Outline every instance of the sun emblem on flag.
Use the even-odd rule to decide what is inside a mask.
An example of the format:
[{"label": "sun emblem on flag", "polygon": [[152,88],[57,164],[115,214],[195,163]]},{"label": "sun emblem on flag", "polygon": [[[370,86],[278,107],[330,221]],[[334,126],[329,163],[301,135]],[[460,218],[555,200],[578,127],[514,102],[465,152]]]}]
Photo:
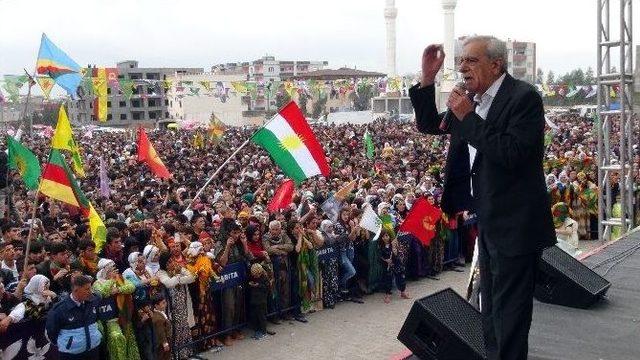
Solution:
[{"label": "sun emblem on flag", "polygon": [[24,175],[26,171],[26,164],[25,160],[21,157],[17,157],[15,161],[16,161],[16,168],[17,166],[18,172],[22,175]]},{"label": "sun emblem on flag", "polygon": [[303,142],[302,140],[298,135],[294,134],[284,136],[280,142],[281,143],[281,147],[285,149],[290,151],[294,150],[303,146]]}]

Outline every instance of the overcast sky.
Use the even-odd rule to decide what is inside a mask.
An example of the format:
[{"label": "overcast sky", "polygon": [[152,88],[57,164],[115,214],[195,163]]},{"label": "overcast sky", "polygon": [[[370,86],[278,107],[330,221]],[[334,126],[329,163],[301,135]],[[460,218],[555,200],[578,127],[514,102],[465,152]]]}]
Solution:
[{"label": "overcast sky", "polygon": [[[31,71],[34,67],[42,31],[81,65],[113,66],[118,60],[137,59],[142,67],[170,66],[209,67],[215,63],[254,60],[268,53],[284,60],[328,60],[330,69],[345,66],[368,70],[385,71],[385,25],[383,15],[385,0],[243,0],[237,1],[151,0],[0,0],[0,74],[21,73],[24,66]],[[455,22],[456,36],[471,34],[492,34],[499,37],[536,42],[538,67],[561,74],[578,67],[596,66],[596,0],[458,0]],[[443,19],[440,0],[397,0],[397,63],[400,74],[418,71],[420,54],[426,44],[443,42]],[[637,40],[639,34],[637,25],[633,33]]]}]

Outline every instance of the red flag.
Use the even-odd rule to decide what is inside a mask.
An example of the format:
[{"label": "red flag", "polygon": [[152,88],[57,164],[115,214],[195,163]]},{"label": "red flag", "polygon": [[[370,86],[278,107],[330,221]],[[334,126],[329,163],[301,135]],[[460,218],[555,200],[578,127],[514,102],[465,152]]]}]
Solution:
[{"label": "red flag", "polygon": [[280,186],[275,193],[267,208],[268,211],[272,213],[277,211],[277,210],[285,208],[291,204],[293,199],[294,187],[295,184],[293,180],[287,178]]},{"label": "red flag", "polygon": [[152,172],[157,176],[164,179],[167,179],[171,177],[171,175],[161,160],[158,156],[153,146],[150,142],[144,129],[141,126],[138,131],[138,161],[145,162],[150,167]]},{"label": "red flag", "polygon": [[409,233],[416,237],[424,246],[428,246],[436,233],[436,225],[442,216],[442,211],[429,203],[424,197],[420,197],[413,204],[409,213],[404,221],[399,228],[399,231]]}]

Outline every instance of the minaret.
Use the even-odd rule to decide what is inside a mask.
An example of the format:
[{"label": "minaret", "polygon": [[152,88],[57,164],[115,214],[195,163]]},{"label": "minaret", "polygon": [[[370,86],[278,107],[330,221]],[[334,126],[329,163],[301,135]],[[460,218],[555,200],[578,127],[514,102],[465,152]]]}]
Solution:
[{"label": "minaret", "polygon": [[395,8],[395,0],[386,0],[386,4],[384,12],[387,33],[386,42],[387,71],[387,76],[392,77],[396,76],[396,30],[395,28],[396,24],[397,8]]},{"label": "minaret", "polygon": [[444,19],[444,50],[446,57],[443,66],[443,79],[441,83],[441,91],[449,93],[455,84],[455,78],[454,80],[456,64],[455,63],[455,37],[454,24],[455,8],[458,0],[442,0],[442,4]]}]

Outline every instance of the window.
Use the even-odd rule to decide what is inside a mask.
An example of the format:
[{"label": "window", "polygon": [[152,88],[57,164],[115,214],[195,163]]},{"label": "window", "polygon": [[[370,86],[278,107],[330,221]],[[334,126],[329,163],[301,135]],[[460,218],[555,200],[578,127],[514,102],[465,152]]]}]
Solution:
[{"label": "window", "polygon": [[149,119],[156,119],[156,112],[149,112]]},{"label": "window", "polygon": [[126,107],[126,101],[119,101],[119,107]]},{"label": "window", "polygon": [[93,121],[97,120],[96,119],[95,115],[91,115],[91,120]]},{"label": "window", "polygon": [[182,103],[183,102],[179,101],[179,107],[182,108]]},{"label": "window", "polygon": [[169,104],[169,100],[167,99],[166,98],[164,102],[165,106],[168,106]]},{"label": "window", "polygon": [[109,113],[107,115],[106,121],[107,119],[107,121],[112,120],[112,115],[113,114]]},{"label": "window", "polygon": [[274,72],[274,67],[269,67],[268,70],[270,72]]},{"label": "window", "polygon": [[111,108],[112,104],[111,106],[111,101],[107,101],[107,108]]},{"label": "window", "polygon": [[141,104],[141,100],[137,99],[135,100],[131,100],[131,106],[135,108],[138,108],[142,106]]},{"label": "window", "polygon": [[111,89],[109,86],[107,89],[107,94],[110,95],[111,93]]},{"label": "window", "polygon": [[121,114],[120,115],[120,120],[127,120],[127,114],[123,114],[125,113]]},{"label": "window", "polygon": [[169,112],[165,112],[165,118],[169,118]]}]

